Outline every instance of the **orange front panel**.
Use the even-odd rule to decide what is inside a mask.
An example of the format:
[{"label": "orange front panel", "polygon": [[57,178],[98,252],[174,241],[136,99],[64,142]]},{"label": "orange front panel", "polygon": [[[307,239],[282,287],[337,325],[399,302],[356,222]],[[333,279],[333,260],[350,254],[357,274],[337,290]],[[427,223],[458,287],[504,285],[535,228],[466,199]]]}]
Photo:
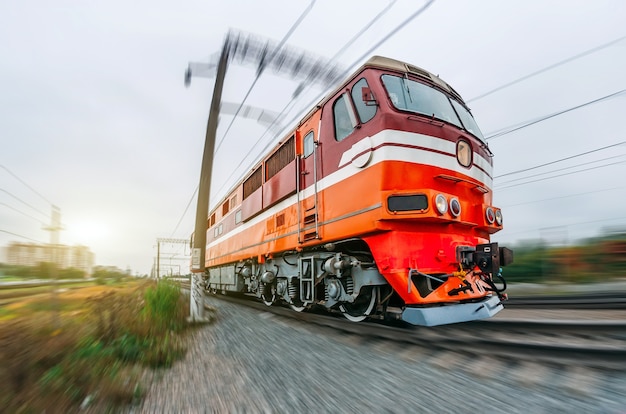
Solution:
[{"label": "orange front panel", "polygon": [[[358,170],[352,175],[318,193],[318,206],[320,238],[298,245],[298,219],[294,196],[288,200],[294,203],[288,206],[271,208],[253,220],[258,222],[238,234],[224,236],[224,241],[211,248],[207,255],[207,264],[212,266],[225,263],[274,254],[284,251],[354,237],[361,237],[368,243],[383,274],[398,292],[407,292],[401,296],[409,303],[420,303],[433,301],[436,295],[423,300],[416,292],[408,293],[408,269],[413,268],[425,273],[450,273],[458,270],[456,247],[460,245],[471,246],[487,241],[488,234],[482,213],[485,200],[485,195],[463,182],[459,183],[432,178],[442,173],[453,174],[446,170],[404,162],[389,161],[379,163],[362,170]],[[387,210],[386,197],[391,194],[402,194],[408,192],[428,194],[430,206],[426,211],[395,214]],[[458,197],[462,201],[463,211],[459,218],[439,216],[432,207],[434,195],[440,192]],[[301,205],[312,205],[313,196],[301,201]]]}]

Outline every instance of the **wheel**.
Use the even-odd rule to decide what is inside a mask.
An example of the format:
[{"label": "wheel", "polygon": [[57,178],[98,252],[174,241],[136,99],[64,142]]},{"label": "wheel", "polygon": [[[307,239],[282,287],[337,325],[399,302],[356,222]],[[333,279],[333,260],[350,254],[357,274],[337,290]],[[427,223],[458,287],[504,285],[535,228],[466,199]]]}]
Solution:
[{"label": "wheel", "polygon": [[345,303],[340,305],[339,308],[345,318],[353,322],[360,322],[366,319],[372,312],[374,308],[378,294],[378,287],[368,286],[369,287],[364,287],[359,295],[353,303]]},{"label": "wheel", "polygon": [[276,299],[276,291],[274,286],[267,285],[263,285],[260,287],[261,291],[261,298],[263,302],[266,306],[272,306],[274,303]]},{"label": "wheel", "polygon": [[292,300],[292,303],[289,304],[290,308],[295,311],[298,312],[303,312],[308,306],[304,304],[299,300]]}]

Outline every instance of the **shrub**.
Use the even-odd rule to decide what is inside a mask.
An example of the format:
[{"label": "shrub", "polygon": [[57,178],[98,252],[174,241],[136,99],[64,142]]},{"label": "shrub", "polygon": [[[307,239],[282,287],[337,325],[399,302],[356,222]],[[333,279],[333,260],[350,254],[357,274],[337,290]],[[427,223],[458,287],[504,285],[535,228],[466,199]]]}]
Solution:
[{"label": "shrub", "polygon": [[33,308],[29,317],[3,323],[0,328],[0,412],[75,412],[81,404],[87,404],[96,412],[115,412],[117,407],[136,401],[141,395],[140,379],[142,366],[167,367],[185,354],[184,338],[180,332],[186,325],[187,302],[176,285],[166,282],[141,282],[140,287],[111,290],[87,299],[88,308],[69,317],[59,319],[59,325],[54,327],[50,323],[50,310]]},{"label": "shrub", "polygon": [[161,281],[155,285],[147,288],[144,295],[145,304],[144,309],[144,316],[158,329],[162,332],[169,330],[179,330],[182,326],[184,322],[184,314],[185,308],[181,306],[181,300],[182,296],[179,287],[171,281]]}]

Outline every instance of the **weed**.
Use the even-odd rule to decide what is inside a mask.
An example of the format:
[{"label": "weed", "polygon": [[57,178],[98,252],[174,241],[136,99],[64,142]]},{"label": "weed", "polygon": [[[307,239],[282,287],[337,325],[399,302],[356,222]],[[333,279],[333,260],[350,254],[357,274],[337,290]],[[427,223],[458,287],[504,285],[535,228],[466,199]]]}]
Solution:
[{"label": "weed", "polygon": [[[188,305],[177,286],[170,283],[143,282],[139,284],[130,284],[124,289],[99,287],[106,292],[86,297],[75,291],[58,296],[56,306],[33,300],[3,313],[12,312],[13,320],[0,320],[0,407],[8,412],[76,411],[82,404],[106,411],[137,400],[142,394],[140,383],[141,366],[166,367],[185,354],[183,331]],[[48,324],[51,312],[58,312],[62,317],[58,326]]]}]

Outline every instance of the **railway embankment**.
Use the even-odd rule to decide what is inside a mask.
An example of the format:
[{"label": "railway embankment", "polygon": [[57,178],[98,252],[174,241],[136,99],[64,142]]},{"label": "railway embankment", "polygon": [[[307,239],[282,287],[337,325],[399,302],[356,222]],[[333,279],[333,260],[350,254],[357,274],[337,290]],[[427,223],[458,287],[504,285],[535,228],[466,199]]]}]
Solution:
[{"label": "railway embankment", "polygon": [[[481,412],[486,410],[511,413],[544,412],[584,412],[593,413],[620,412],[626,404],[626,372],[550,362],[544,358],[516,358],[514,354],[506,356],[487,352],[477,353],[471,349],[482,346],[474,334],[462,328],[454,338],[452,326],[439,331],[439,339],[432,337],[422,345],[403,340],[401,331],[388,330],[387,338],[376,337],[361,330],[361,324],[344,325],[344,318],[333,318],[342,328],[303,321],[285,317],[269,308],[252,308],[216,297],[209,297],[206,302],[216,310],[217,318],[214,325],[193,331],[187,355],[164,374],[155,373],[142,405],[127,409],[134,413],[171,412],[312,412],[321,413],[352,412]],[[441,347],[446,340],[456,341],[453,346]],[[425,338],[430,328],[417,328]]]}]

